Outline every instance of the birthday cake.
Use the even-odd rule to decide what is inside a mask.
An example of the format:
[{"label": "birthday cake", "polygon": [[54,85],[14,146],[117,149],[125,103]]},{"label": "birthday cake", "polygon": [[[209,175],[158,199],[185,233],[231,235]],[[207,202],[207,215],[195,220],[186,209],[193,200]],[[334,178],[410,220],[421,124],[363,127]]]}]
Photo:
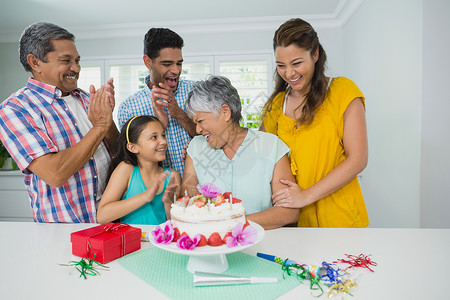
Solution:
[{"label": "birthday cake", "polygon": [[210,246],[214,246],[218,244],[223,245],[225,236],[233,230],[238,223],[246,224],[245,209],[240,200],[234,198],[229,194],[225,193],[225,195],[221,194],[217,194],[215,198],[206,198],[202,193],[191,198],[187,197],[180,198],[177,202],[172,205],[171,212],[171,218],[173,226],[178,229],[181,234],[185,233],[192,238],[199,233],[204,236]]},{"label": "birthday cake", "polygon": [[186,196],[179,199],[173,203],[170,211],[171,219],[164,224],[162,230],[159,226],[153,234],[156,240],[160,240],[163,244],[166,235],[170,236],[173,235],[170,242],[177,242],[178,247],[185,249],[206,246],[221,246],[225,244],[229,247],[233,247],[239,245],[252,244],[256,239],[256,230],[250,226],[245,217],[245,209],[241,200],[236,198],[230,193],[222,193],[212,183],[197,186],[199,193],[193,197]]}]

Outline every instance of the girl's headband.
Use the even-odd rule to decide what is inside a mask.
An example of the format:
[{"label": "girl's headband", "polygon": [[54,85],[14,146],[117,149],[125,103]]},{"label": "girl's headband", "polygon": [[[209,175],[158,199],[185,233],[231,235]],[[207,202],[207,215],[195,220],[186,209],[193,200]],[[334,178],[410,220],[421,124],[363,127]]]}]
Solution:
[{"label": "girl's headband", "polygon": [[126,129],[126,133],[127,143],[130,143],[129,136],[129,129],[130,125],[134,119],[138,117],[139,116],[136,116],[134,117],[129,121]]}]

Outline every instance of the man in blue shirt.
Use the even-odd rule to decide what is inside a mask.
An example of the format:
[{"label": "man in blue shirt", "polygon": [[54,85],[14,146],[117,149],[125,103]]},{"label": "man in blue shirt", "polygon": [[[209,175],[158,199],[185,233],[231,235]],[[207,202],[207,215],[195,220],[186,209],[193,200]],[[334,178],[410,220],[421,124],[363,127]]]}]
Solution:
[{"label": "man in blue shirt", "polygon": [[119,107],[118,115],[119,127],[121,128],[126,121],[133,117],[143,115],[152,115],[157,117],[163,125],[169,145],[166,154],[166,159],[163,163],[163,166],[172,168],[182,174],[184,170],[184,163],[182,160],[182,152],[192,137],[196,135],[194,124],[185,112],[185,103],[189,94],[193,81],[184,80],[180,80],[183,60],[181,49],[184,45],[183,39],[176,33],[166,28],[151,28],[144,37],[144,53],[143,60],[150,73],[145,79],[146,86],[142,89],[127,98]]}]

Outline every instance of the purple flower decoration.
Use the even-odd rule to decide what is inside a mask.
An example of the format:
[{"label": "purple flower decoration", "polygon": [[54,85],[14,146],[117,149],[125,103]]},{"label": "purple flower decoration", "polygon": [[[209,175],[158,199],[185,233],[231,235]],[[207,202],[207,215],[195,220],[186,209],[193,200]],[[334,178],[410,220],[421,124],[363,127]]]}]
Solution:
[{"label": "purple flower decoration", "polygon": [[227,237],[226,239],[226,243],[228,247],[235,247],[239,245],[244,246],[242,245],[247,245],[252,244],[256,241],[257,237],[257,232],[254,228],[250,226],[246,226],[245,229],[243,224],[239,222],[233,230],[232,235]]},{"label": "purple flower decoration", "polygon": [[201,236],[202,235],[198,234],[192,239],[188,237],[190,236],[186,235],[184,235],[180,237],[177,241],[177,246],[182,249],[189,250],[193,250],[198,244],[200,242]]},{"label": "purple flower decoration", "polygon": [[160,225],[156,226],[155,230],[152,231],[152,235],[154,236],[156,243],[161,244],[169,244],[173,239],[175,234],[173,227],[170,220],[169,220],[159,226]]},{"label": "purple flower decoration", "polygon": [[197,185],[197,190],[207,198],[212,199],[214,199],[217,195],[222,193],[220,189],[216,187],[213,183],[206,183],[202,185]]}]

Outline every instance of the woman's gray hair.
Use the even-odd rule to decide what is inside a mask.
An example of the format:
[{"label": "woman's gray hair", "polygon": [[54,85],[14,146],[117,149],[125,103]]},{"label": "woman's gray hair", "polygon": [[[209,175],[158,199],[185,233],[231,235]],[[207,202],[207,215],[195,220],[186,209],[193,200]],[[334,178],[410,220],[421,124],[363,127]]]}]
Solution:
[{"label": "woman's gray hair", "polygon": [[75,41],[75,36],[66,30],[54,24],[42,22],[38,22],[26,27],[22,34],[19,43],[19,55],[20,61],[26,71],[32,72],[32,69],[27,60],[27,55],[32,54],[41,61],[46,62],[46,58],[48,53],[54,50],[51,40],[68,40]]},{"label": "woman's gray hair", "polygon": [[211,112],[218,116],[223,104],[229,105],[230,109],[232,122],[239,125],[239,123],[242,117],[241,112],[241,102],[240,97],[236,89],[232,85],[229,79],[222,76],[210,75],[203,81],[199,81],[194,84],[189,94],[186,104],[186,112],[189,117],[193,118],[194,114],[200,112]]}]

